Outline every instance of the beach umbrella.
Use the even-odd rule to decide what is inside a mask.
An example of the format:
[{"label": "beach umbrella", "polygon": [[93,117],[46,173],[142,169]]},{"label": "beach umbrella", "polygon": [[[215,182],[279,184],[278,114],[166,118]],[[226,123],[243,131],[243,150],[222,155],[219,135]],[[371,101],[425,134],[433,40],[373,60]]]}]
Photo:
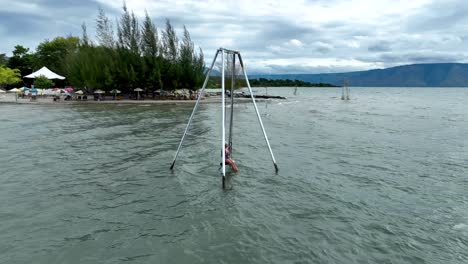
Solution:
[{"label": "beach umbrella", "polygon": [[53,93],[54,92],[50,89],[43,89],[42,94],[45,95],[52,95]]},{"label": "beach umbrella", "polygon": [[139,92],[143,91],[144,90],[140,88],[137,88],[133,90],[137,92],[137,99],[138,101],[140,97]]},{"label": "beach umbrella", "polygon": [[67,92],[72,92],[74,89],[70,87],[66,87],[68,88],[62,89],[65,90]]},{"label": "beach umbrella", "polygon": [[15,93],[15,99],[17,102],[18,98],[18,93],[21,91],[17,88],[12,88],[14,89],[8,90],[8,92],[12,92]]},{"label": "beach umbrella", "polygon": [[80,91],[76,91],[75,94],[82,95],[84,94],[82,90],[78,90]]},{"label": "beach umbrella", "polygon": [[120,94],[121,92],[121,91],[117,89],[114,89],[109,92],[112,93],[114,96],[114,101],[116,98],[116,94]]},{"label": "beach umbrella", "polygon": [[9,92],[13,92],[17,93],[21,91],[21,90],[17,88],[14,88],[8,91]]},{"label": "beach umbrella", "polygon": [[0,89],[0,93],[5,93],[5,91]]},{"label": "beach umbrella", "polygon": [[37,94],[38,93],[38,89],[34,88],[29,91],[32,93],[36,93]]},{"label": "beach umbrella", "polygon": [[99,90],[95,90],[94,93],[98,95],[98,100],[102,99],[101,98],[101,94],[104,94],[105,92],[105,91],[98,89]]}]

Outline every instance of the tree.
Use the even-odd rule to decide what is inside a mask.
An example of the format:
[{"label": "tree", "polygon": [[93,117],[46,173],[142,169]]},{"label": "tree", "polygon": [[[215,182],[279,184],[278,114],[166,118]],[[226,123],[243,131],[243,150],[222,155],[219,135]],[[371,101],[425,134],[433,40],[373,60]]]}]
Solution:
[{"label": "tree", "polygon": [[0,66],[5,66],[7,64],[8,58],[7,59],[6,54],[2,53],[4,54],[0,54]]},{"label": "tree", "polygon": [[176,62],[178,55],[178,49],[179,47],[177,35],[175,30],[171,24],[169,19],[166,19],[166,26],[164,31],[163,32],[163,47],[164,57],[168,60],[173,63]]},{"label": "tree", "polygon": [[141,36],[141,50],[143,55],[147,57],[156,58],[158,55],[159,48],[158,39],[158,34],[156,26],[154,24],[146,11],[145,12],[145,19],[143,25]]},{"label": "tree", "polygon": [[99,12],[98,17],[96,20],[97,28],[96,26],[97,37],[101,45],[108,48],[113,48],[114,46],[114,36],[112,24],[108,17],[106,15],[104,11],[100,6],[99,8]]},{"label": "tree", "polygon": [[139,52],[140,36],[138,21],[136,17],[132,11],[131,15],[126,6],[125,1],[122,10],[123,8],[123,13],[119,22],[118,27],[118,32],[119,44],[121,48],[128,49],[133,53],[138,54]]},{"label": "tree", "polygon": [[180,80],[181,84],[184,88],[194,89],[196,84],[195,81],[196,78],[194,68],[193,70],[194,59],[196,59],[194,52],[194,45],[192,41],[189,33],[185,26],[183,27],[184,35],[182,43],[180,47],[179,63],[181,72]]},{"label": "tree", "polygon": [[53,81],[48,79],[46,76],[42,75],[40,75],[40,76],[36,78],[34,82],[34,86],[38,88],[47,89],[53,87],[55,85]]},{"label": "tree", "polygon": [[179,88],[180,80],[179,81],[180,73],[180,69],[178,61],[179,48],[178,39],[177,35],[175,30],[168,19],[166,19],[166,25],[165,29],[162,33],[162,50],[163,54],[162,69],[162,80],[164,88],[170,90],[174,90]]},{"label": "tree", "polygon": [[35,68],[39,68],[46,65],[49,69],[63,75],[66,71],[65,67],[66,59],[69,54],[77,51],[80,40],[79,37],[69,36],[67,37],[57,37],[51,41],[47,40],[44,41],[39,44],[36,50],[35,59]]},{"label": "tree", "polygon": [[0,66],[0,85],[2,86],[6,84],[15,84],[21,82],[21,74],[19,70],[17,69],[11,69],[7,67]]},{"label": "tree", "polygon": [[91,42],[88,36],[87,31],[87,27],[85,23],[84,22],[81,26],[82,30],[82,39],[81,37],[80,42],[79,44],[83,46],[87,46],[91,45]]},{"label": "tree", "polygon": [[205,69],[204,54],[201,48],[199,48],[199,52],[198,55],[195,60],[194,65],[194,70],[196,74],[196,86],[199,87],[201,86],[204,80],[205,74]]},{"label": "tree", "polygon": [[148,91],[165,88],[169,90],[181,88],[197,89],[203,80],[205,68],[203,53],[201,48],[198,53],[188,31],[185,27],[180,43],[176,32],[170,21],[166,20],[165,28],[159,36],[158,29],[146,11],[141,27],[133,11],[128,10],[124,1],[121,14],[114,24],[117,32],[116,39],[113,33],[111,21],[105,14],[104,10],[100,8],[96,19],[97,41],[93,43],[88,37],[86,25],[82,25],[83,34],[81,40],[72,45],[60,45],[67,42],[67,38],[57,38],[51,41],[46,40],[38,46],[37,64],[43,63],[58,73],[67,75],[67,81],[74,86],[90,89],[105,89],[117,88],[124,93],[131,92],[137,87],[144,88]]},{"label": "tree", "polygon": [[19,69],[20,71],[21,76],[29,75],[32,71],[33,65],[33,55],[29,52],[29,48],[19,45],[14,46],[13,55],[8,61],[7,66],[8,67],[12,69]]},{"label": "tree", "polygon": [[147,12],[145,12],[145,19],[143,25],[141,36],[141,49],[144,61],[143,66],[143,76],[144,80],[143,86],[151,88],[150,90],[154,91],[162,88],[160,68],[159,45],[158,32],[156,27],[149,16]]}]

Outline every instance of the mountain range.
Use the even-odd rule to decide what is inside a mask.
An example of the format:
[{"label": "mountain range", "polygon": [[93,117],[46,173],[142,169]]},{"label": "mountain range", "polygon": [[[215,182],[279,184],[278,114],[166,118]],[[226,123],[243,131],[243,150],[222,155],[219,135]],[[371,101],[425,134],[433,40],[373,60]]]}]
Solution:
[{"label": "mountain range", "polygon": [[310,74],[285,74],[263,75],[250,75],[249,79],[263,78],[270,79],[283,79],[300,80],[315,83],[327,83],[342,86],[345,79],[350,86],[377,87],[468,87],[468,64],[458,63],[432,63],[430,64],[416,64],[400,66],[383,69],[378,69],[363,71],[340,73]]}]

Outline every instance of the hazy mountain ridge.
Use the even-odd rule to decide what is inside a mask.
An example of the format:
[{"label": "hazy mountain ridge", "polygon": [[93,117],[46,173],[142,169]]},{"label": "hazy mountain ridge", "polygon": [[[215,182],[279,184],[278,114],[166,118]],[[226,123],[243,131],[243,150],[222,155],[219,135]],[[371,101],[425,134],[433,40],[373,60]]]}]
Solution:
[{"label": "hazy mountain ridge", "polygon": [[263,75],[252,75],[248,78],[286,79],[296,79],[309,82],[318,83],[327,83],[335,85],[342,85],[344,79],[348,80],[350,86],[379,87],[468,87],[468,64],[458,63],[433,63],[429,64],[418,64],[406,65],[388,68],[354,72],[322,74],[285,74]]}]

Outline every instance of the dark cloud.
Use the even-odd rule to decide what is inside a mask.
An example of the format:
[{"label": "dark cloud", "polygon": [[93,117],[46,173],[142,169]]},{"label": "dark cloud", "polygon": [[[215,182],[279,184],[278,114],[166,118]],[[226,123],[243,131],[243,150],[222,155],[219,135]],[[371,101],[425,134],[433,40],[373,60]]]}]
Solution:
[{"label": "dark cloud", "polygon": [[368,47],[368,51],[373,52],[384,52],[391,51],[390,43],[388,42],[381,42],[373,44]]},{"label": "dark cloud", "polygon": [[406,27],[411,31],[421,32],[424,31],[441,31],[453,30],[458,25],[466,25],[468,22],[468,3],[462,0],[446,0],[444,1],[435,1],[420,10],[407,21]]}]

